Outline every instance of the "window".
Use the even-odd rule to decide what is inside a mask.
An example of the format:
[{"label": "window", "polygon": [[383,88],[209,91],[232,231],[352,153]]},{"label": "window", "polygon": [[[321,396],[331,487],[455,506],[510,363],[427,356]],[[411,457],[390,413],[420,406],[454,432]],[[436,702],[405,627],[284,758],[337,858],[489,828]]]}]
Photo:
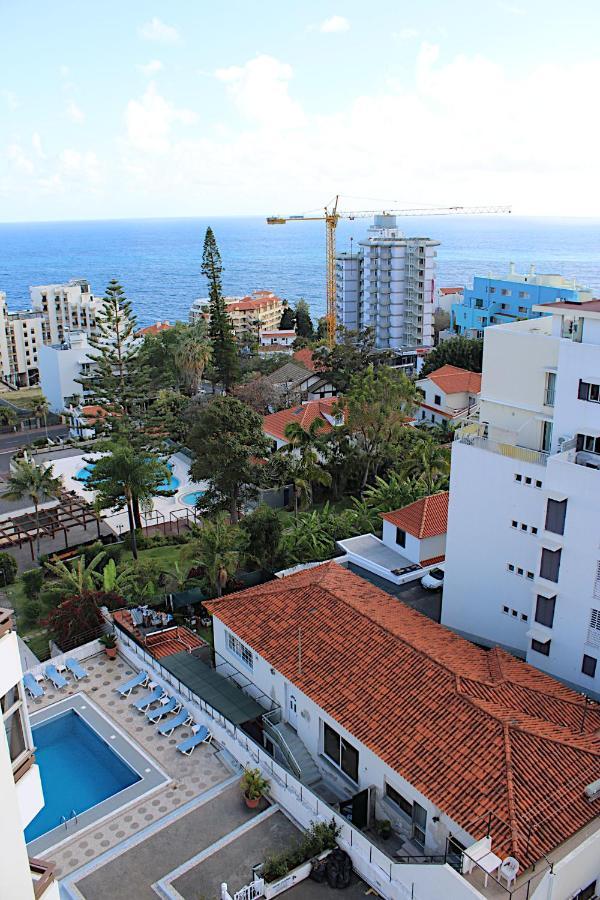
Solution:
[{"label": "window", "polygon": [[518,567],[517,569],[517,573],[519,576],[523,576],[524,572],[523,568],[522,567]]},{"label": "window", "polygon": [[520,482],[522,482],[522,475],[520,474],[515,474],[515,481]]},{"label": "window", "polygon": [[28,755],[31,749],[28,744],[27,731],[24,718],[25,712],[25,707],[19,686],[15,684],[0,700],[0,708],[2,713],[8,746],[13,770],[17,769]]},{"label": "window", "polygon": [[358,751],[326,723],[324,723],[323,744],[323,752],[337,767],[353,781],[358,783],[358,764],[359,756]]},{"label": "window", "polygon": [[518,524],[518,523],[516,520],[512,520],[512,522],[511,524],[513,528],[517,528]]},{"label": "window", "polygon": [[561,556],[561,549],[553,551],[547,548],[543,548],[542,552],[540,568],[540,577],[553,582],[558,582]]},{"label": "window", "polygon": [[525,523],[521,523],[521,531],[527,531],[527,525]]},{"label": "window", "polygon": [[527,622],[528,620],[528,615],[523,613],[521,615],[521,619],[523,622]]},{"label": "window", "polygon": [[550,650],[550,641],[543,643],[532,638],[531,649],[541,654],[542,655],[549,656]]},{"label": "window", "polygon": [[533,535],[537,535],[538,533],[538,528],[534,526],[531,526],[531,534]]},{"label": "window", "polygon": [[551,628],[553,625],[556,601],[556,596],[548,597],[538,594],[536,604],[535,621],[547,627]]},{"label": "window", "polygon": [[590,618],[590,622],[588,630],[587,639],[586,643],[593,646],[600,648],[600,609],[591,609]]},{"label": "window", "polygon": [[512,295],[512,291],[508,289],[502,289],[501,291],[501,295],[504,296],[510,296]]},{"label": "window", "polygon": [[503,613],[508,614],[509,612],[509,607],[505,605],[504,607],[503,605]]},{"label": "window", "polygon": [[579,380],[578,399],[593,402],[600,402],[600,385],[589,383]]},{"label": "window", "polygon": [[516,571],[515,570],[515,568],[514,564],[509,563],[508,566],[508,570],[512,572]]},{"label": "window", "polygon": [[528,570],[526,574],[528,579],[533,580],[534,576],[534,573]]},{"label": "window", "polygon": [[525,484],[527,485],[531,485],[532,483],[532,478],[528,476],[526,476],[525,479]]},{"label": "window", "polygon": [[582,667],[581,669],[582,673],[592,678],[596,677],[595,676],[597,661],[597,659],[584,653],[582,663]]},{"label": "window", "polygon": [[524,299],[528,299],[530,295],[528,292],[524,291],[520,291],[519,294],[519,298]]},{"label": "window", "polygon": [[535,483],[535,487],[539,489],[543,488],[542,487],[542,481],[540,480],[536,480]]},{"label": "window", "polygon": [[490,294],[494,294],[496,292],[496,288],[494,287],[489,287],[488,290]]},{"label": "window", "polygon": [[442,405],[441,404],[441,396],[436,394],[435,396],[434,394],[434,404],[438,406]]},{"label": "window", "polygon": [[396,790],[387,783],[385,783],[384,792],[387,799],[388,799],[404,813],[412,821],[413,805],[407,800]]},{"label": "window", "polygon": [[595,453],[600,453],[600,437],[596,437],[578,433],[576,437],[576,448],[578,452],[583,450]]},{"label": "window", "polygon": [[226,643],[228,650],[239,658],[248,668],[253,669],[253,655],[251,650],[230,632],[226,632]]},{"label": "window", "polygon": [[545,524],[545,530],[560,535],[564,535],[564,531],[567,505],[567,500],[557,501],[552,499],[548,499],[547,504]]},{"label": "window", "polygon": [[400,528],[396,528],[396,543],[403,548],[406,546],[406,532]]},{"label": "window", "polygon": [[528,310],[526,306],[519,306],[518,308],[518,312],[522,314],[524,314],[528,312]]}]

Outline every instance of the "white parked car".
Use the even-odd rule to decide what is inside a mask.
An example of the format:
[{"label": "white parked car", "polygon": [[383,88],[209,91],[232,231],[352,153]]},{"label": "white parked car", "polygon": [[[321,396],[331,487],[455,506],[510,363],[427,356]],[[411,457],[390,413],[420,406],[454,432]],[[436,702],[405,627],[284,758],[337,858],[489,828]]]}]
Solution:
[{"label": "white parked car", "polygon": [[437,590],[442,588],[444,583],[444,569],[441,567],[437,567],[432,569],[422,577],[421,582],[422,587],[429,590]]}]

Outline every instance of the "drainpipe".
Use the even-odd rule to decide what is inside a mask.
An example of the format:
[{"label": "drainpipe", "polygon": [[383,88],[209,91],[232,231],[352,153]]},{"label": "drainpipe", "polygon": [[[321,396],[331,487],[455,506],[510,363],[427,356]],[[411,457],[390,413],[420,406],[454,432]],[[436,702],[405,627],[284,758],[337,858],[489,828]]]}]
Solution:
[{"label": "drainpipe", "polygon": [[552,897],[554,889],[555,876],[553,870],[551,869],[549,874],[548,885],[547,896],[547,900],[552,900]]}]

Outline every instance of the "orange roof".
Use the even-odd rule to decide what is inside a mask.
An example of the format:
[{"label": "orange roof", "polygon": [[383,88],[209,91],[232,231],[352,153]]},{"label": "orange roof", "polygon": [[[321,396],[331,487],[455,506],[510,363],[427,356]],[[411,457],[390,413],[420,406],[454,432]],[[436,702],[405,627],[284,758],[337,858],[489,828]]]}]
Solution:
[{"label": "orange roof", "polygon": [[440,287],[439,291],[441,295],[446,295],[459,293],[463,293],[464,287]]},{"label": "orange roof", "polygon": [[447,527],[449,493],[445,491],[422,498],[400,509],[381,514],[382,518],[419,539],[442,535],[446,533]]},{"label": "orange roof", "polygon": [[151,335],[156,334],[162,331],[170,329],[172,327],[168,321],[161,322],[159,321],[154,324],[141,329],[136,333],[139,335]]},{"label": "orange roof", "polygon": [[333,406],[340,398],[329,398],[309,401],[301,404],[263,417],[263,431],[281,440],[286,440],[285,429],[288,424],[295,422],[301,425],[303,429],[308,429],[314,419],[320,418],[323,423],[320,433],[326,433],[332,431],[332,426],[325,415],[333,416]]},{"label": "orange roof", "polygon": [[[500,856],[515,855],[523,869],[549,852],[600,814],[600,799],[588,801],[583,789],[598,778],[600,766],[600,706],[518,659],[498,648],[485,651],[417,612],[334,562],[330,562],[205,604],[216,617],[352,735],[475,839],[485,836],[490,815],[493,852]],[[298,671],[298,629],[302,629],[302,668]]]},{"label": "orange roof", "polygon": [[317,367],[313,357],[313,351],[308,348],[303,348],[294,352],[292,359],[299,364],[302,365],[310,371],[317,371]]},{"label": "orange roof", "polygon": [[464,392],[477,393],[481,392],[481,374],[472,372],[462,368],[447,364],[424,377],[434,382],[444,393],[449,394]]},{"label": "orange roof", "polygon": [[256,291],[253,297],[245,297],[240,300],[225,304],[228,311],[249,311],[261,309],[273,303],[282,303],[283,301],[275,295],[268,292],[260,292]]},{"label": "orange roof", "polygon": [[90,421],[94,420],[103,419],[108,415],[107,410],[101,406],[97,405],[84,405],[81,410],[84,417]]},{"label": "orange roof", "polygon": [[280,330],[261,330],[260,335],[276,336],[295,336],[295,330],[284,330],[278,329]]}]

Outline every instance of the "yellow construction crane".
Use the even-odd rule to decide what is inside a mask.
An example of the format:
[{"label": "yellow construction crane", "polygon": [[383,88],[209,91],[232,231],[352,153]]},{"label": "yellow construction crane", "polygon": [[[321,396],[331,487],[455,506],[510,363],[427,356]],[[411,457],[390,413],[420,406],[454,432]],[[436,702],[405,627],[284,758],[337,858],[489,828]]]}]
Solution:
[{"label": "yellow construction crane", "polygon": [[362,211],[338,211],[339,195],[336,195],[332,202],[325,207],[322,215],[269,216],[266,224],[279,225],[300,221],[326,221],[326,265],[327,325],[328,343],[330,347],[334,345],[336,332],[336,229],[339,219],[371,218],[377,215],[410,216],[428,216],[462,214],[466,215],[477,214],[494,214],[511,213],[509,206],[463,206],[416,209],[399,209]]}]

